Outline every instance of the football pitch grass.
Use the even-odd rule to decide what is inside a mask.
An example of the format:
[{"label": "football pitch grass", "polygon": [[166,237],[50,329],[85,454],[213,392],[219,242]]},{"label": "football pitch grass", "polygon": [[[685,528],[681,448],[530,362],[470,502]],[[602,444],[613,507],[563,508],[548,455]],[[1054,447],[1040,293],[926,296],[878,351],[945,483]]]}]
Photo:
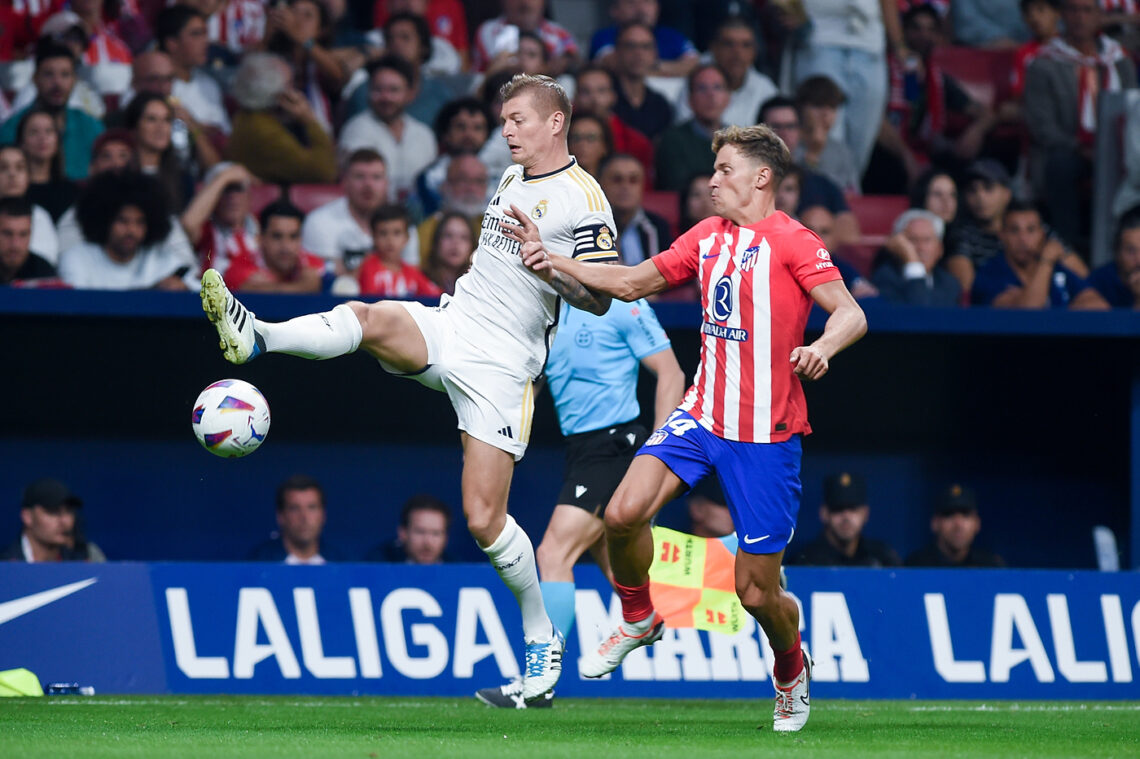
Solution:
[{"label": "football pitch grass", "polygon": [[778,734],[771,731],[772,700],[714,701],[563,699],[552,709],[523,711],[495,710],[470,699],[432,698],[189,696],[137,697],[97,696],[0,699],[0,755],[11,758],[47,756],[112,757],[304,757],[414,758],[419,759],[534,757],[541,759],[616,759],[627,757],[703,759],[754,756],[835,757],[1134,757],[1140,756],[1140,703],[1019,702],[816,701],[807,729],[797,734]]}]

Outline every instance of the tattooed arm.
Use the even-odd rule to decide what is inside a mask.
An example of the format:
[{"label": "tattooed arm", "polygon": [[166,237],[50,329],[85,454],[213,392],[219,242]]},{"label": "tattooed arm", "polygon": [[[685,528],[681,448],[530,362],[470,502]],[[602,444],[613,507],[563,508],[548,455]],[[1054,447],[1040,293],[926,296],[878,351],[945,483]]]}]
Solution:
[{"label": "tattooed arm", "polygon": [[[607,294],[588,288],[573,276],[556,270],[551,267],[535,267],[527,265],[531,272],[547,283],[571,306],[598,315],[603,315],[608,311],[612,298]],[[513,205],[507,214],[516,219],[517,224],[501,223],[504,234],[521,243],[531,242],[541,246],[541,241],[537,227],[524,212]]]}]

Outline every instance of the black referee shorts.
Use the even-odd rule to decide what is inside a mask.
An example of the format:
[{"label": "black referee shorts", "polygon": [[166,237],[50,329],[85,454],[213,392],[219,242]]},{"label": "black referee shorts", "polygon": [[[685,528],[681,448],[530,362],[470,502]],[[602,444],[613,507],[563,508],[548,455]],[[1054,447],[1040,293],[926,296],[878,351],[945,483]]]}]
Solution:
[{"label": "black referee shorts", "polygon": [[647,430],[636,420],[590,432],[580,433],[567,437],[567,446],[564,482],[556,503],[576,506],[600,516],[648,434]]}]

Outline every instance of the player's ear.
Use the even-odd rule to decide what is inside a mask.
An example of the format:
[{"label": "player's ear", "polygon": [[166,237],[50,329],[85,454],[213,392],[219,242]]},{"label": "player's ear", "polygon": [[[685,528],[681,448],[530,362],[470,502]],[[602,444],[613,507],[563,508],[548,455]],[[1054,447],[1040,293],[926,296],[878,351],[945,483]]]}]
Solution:
[{"label": "player's ear", "polygon": [[554,133],[562,132],[565,133],[566,114],[559,110],[554,110],[551,115],[551,121]]},{"label": "player's ear", "polygon": [[760,190],[771,187],[774,191],[775,187],[773,184],[774,173],[770,167],[764,164],[759,164],[756,180],[756,189]]}]

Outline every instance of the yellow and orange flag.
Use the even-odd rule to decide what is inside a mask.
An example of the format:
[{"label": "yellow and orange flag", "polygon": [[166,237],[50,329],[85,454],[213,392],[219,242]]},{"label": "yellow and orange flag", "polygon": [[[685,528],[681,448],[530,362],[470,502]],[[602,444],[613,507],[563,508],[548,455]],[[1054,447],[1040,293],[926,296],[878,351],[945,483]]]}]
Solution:
[{"label": "yellow and orange flag", "polygon": [[702,538],[659,526],[653,526],[655,554],[650,570],[650,592],[655,609],[670,628],[693,628],[729,634],[739,633],[749,617],[737,598],[734,579],[735,535],[728,538]]}]

